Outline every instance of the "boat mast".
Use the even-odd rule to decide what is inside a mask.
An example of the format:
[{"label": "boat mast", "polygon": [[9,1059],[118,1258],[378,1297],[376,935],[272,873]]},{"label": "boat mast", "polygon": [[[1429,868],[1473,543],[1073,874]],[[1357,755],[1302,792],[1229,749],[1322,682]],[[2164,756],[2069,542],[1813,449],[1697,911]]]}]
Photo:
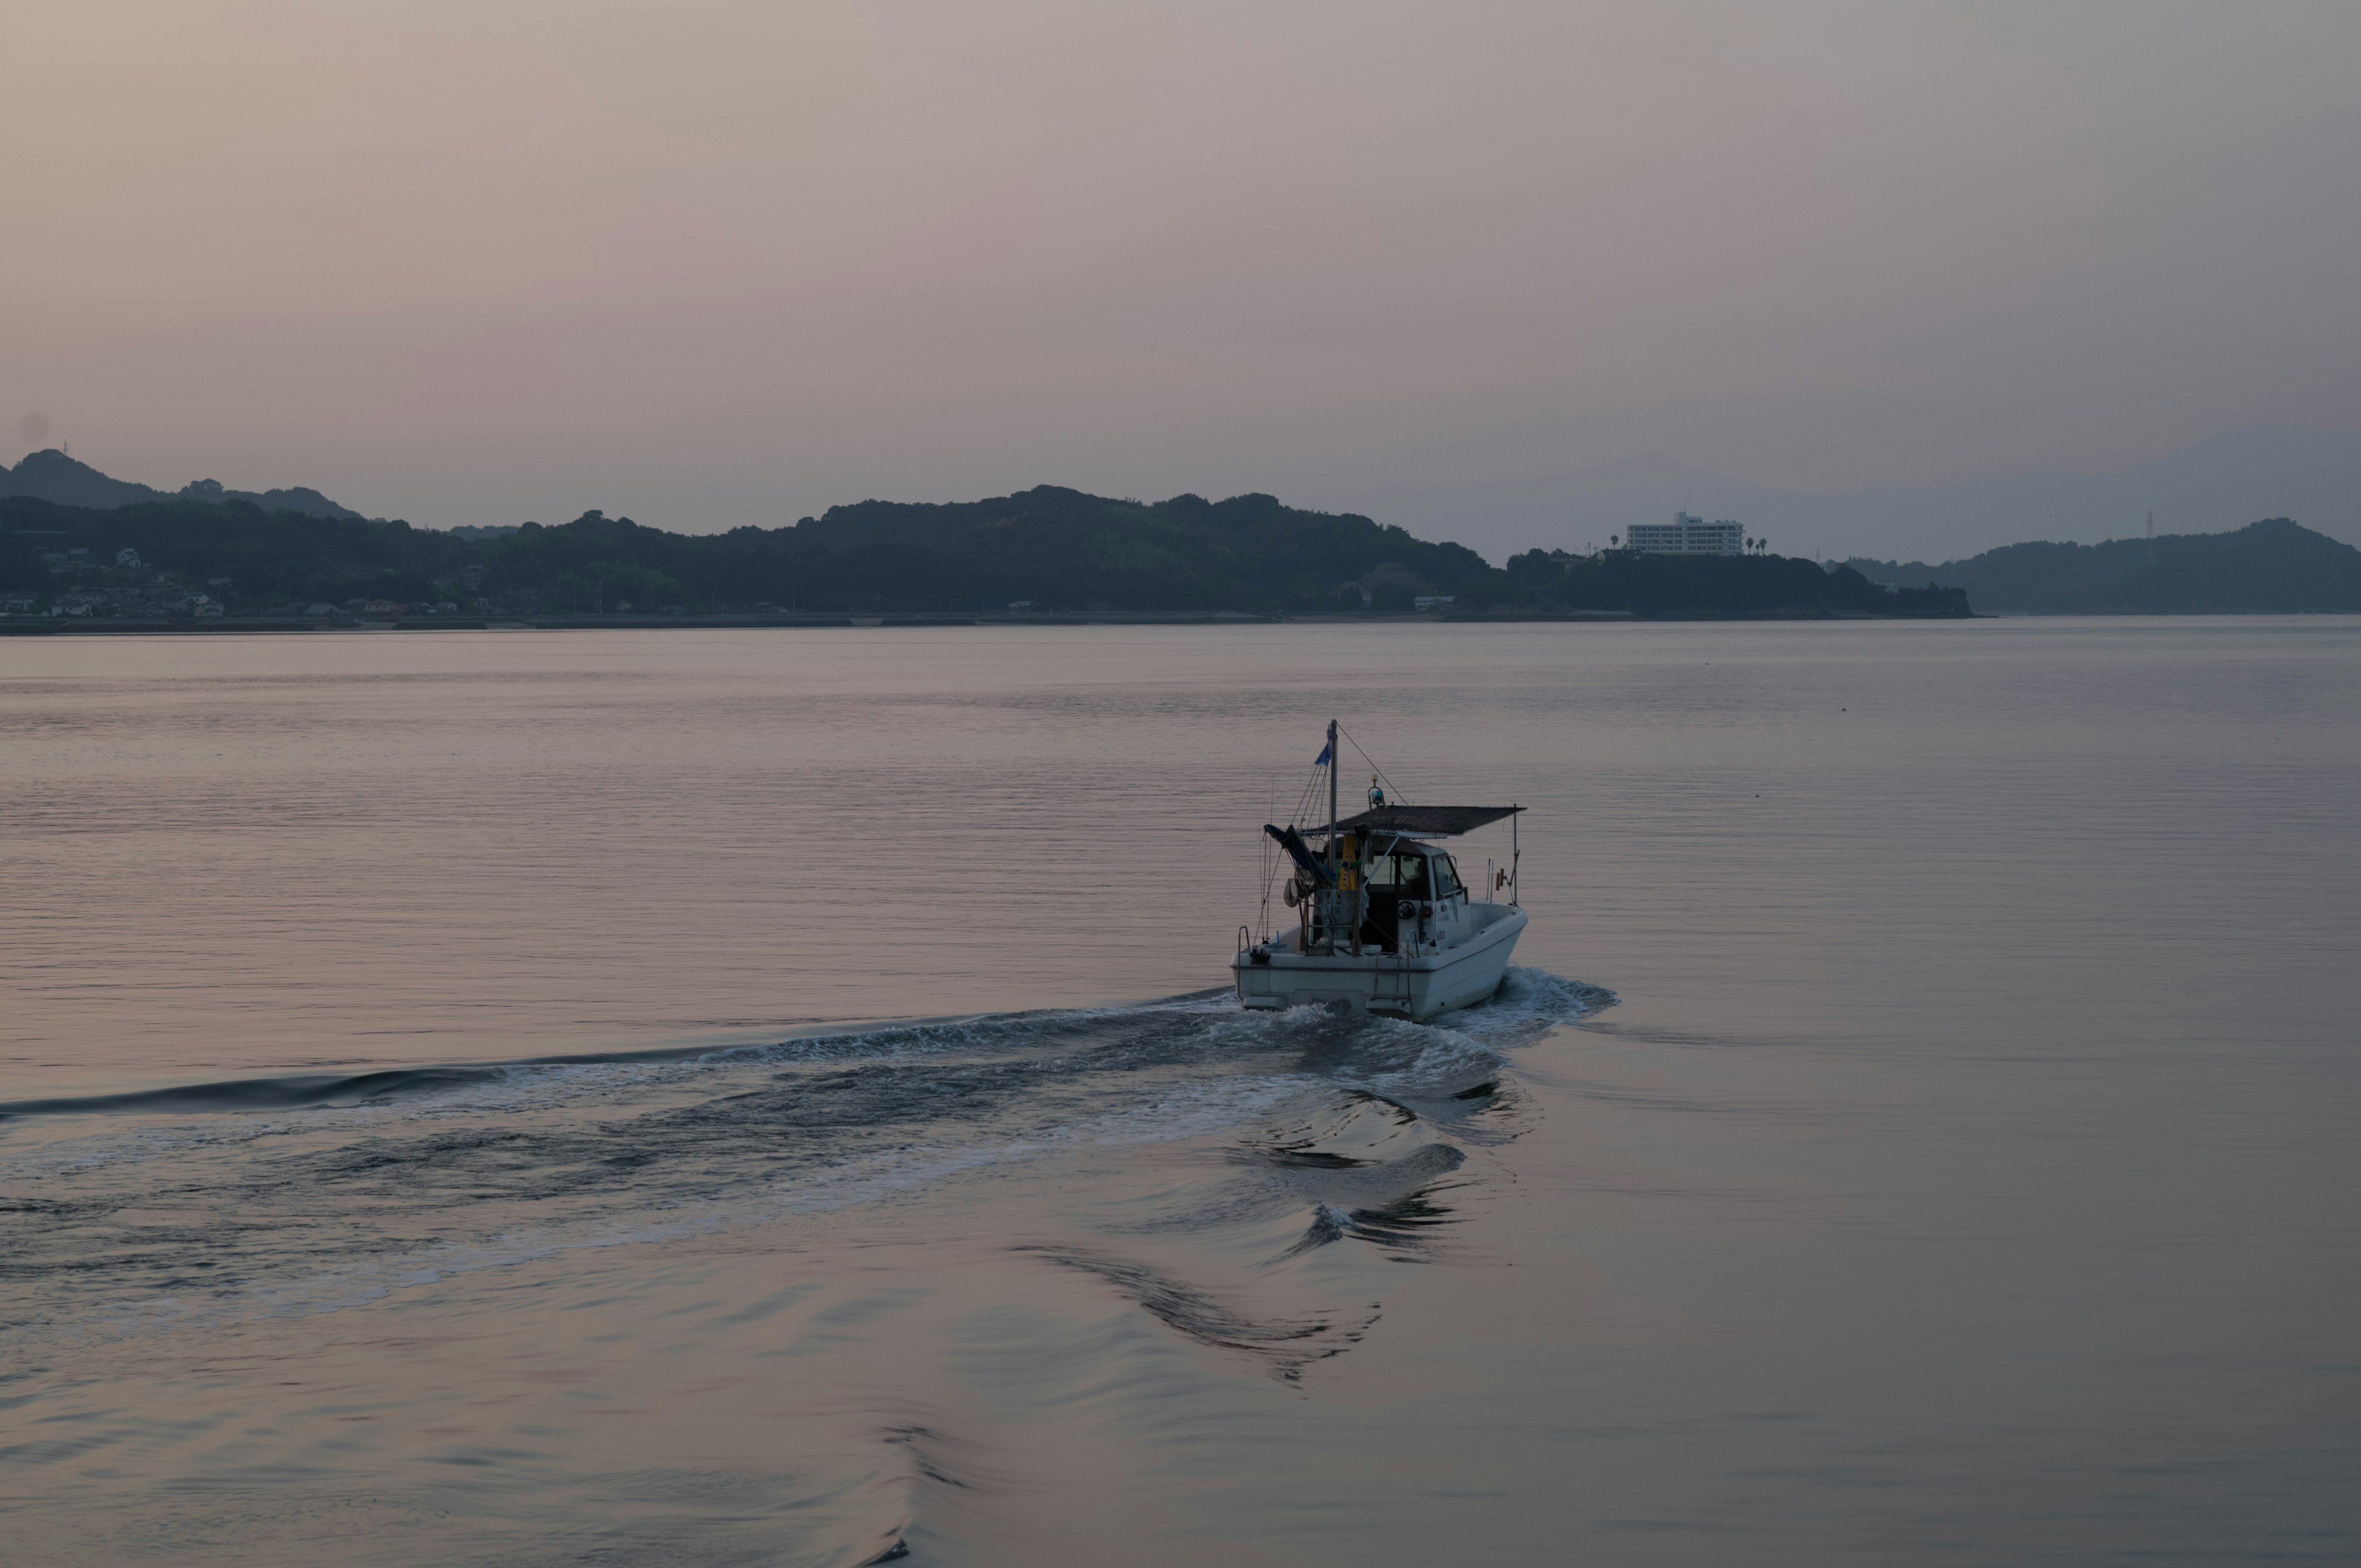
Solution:
[{"label": "boat mast", "polygon": [[1327,933],[1330,952],[1334,951],[1336,925],[1343,913],[1345,901],[1342,891],[1340,842],[1338,833],[1338,783],[1340,760],[1337,754],[1338,723],[1333,718],[1328,726],[1326,753],[1329,765],[1330,809],[1327,850],[1330,876],[1331,915]]}]

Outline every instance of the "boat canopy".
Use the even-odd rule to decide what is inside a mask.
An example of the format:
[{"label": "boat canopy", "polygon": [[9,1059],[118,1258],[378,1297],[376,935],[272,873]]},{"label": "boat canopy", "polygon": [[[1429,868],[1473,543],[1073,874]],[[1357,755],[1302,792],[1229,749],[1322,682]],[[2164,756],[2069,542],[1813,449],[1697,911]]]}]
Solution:
[{"label": "boat canopy", "polygon": [[1387,805],[1367,810],[1336,824],[1338,832],[1439,837],[1458,836],[1508,817],[1526,809],[1521,806],[1495,806]]}]

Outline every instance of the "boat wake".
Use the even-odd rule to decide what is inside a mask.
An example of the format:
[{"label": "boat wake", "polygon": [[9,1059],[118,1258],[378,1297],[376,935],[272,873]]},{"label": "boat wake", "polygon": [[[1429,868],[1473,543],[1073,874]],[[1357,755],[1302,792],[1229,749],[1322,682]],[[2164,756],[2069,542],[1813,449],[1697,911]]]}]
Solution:
[{"label": "boat wake", "polygon": [[[744,1046],[229,1081],[101,1097],[0,1102],[0,1327],[15,1335],[64,1340],[334,1310],[467,1273],[579,1249],[661,1241],[830,1212],[1046,1162],[1120,1162],[1127,1150],[1202,1141],[1221,1175],[1129,1212],[1108,1227],[1145,1237],[1246,1218],[1270,1225],[1273,1261],[1356,1240],[1406,1260],[1429,1255],[1466,1146],[1514,1135],[1520,1103],[1503,1053],[1612,1002],[1607,992],[1536,970],[1516,969],[1494,1001],[1427,1025],[1309,1011],[1246,1014],[1224,990],[1137,1005],[919,1021]],[[1105,1248],[1059,1243],[1034,1255],[1095,1276],[1179,1332],[1260,1358],[1284,1376],[1350,1341],[1356,1323],[1264,1324]]]}]

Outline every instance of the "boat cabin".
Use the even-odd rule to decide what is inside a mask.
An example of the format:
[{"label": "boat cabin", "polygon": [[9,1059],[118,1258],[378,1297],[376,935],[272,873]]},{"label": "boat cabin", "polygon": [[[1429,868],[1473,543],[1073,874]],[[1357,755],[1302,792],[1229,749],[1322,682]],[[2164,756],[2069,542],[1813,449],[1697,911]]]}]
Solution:
[{"label": "boat cabin", "polygon": [[1336,825],[1313,844],[1294,828],[1266,828],[1298,866],[1287,887],[1286,903],[1299,911],[1300,928],[1295,950],[1301,953],[1416,954],[1455,944],[1475,924],[1467,888],[1451,855],[1426,839],[1454,836],[1516,814],[1518,807],[1407,806],[1380,805]]},{"label": "boat cabin", "polygon": [[[1341,834],[1339,849],[1344,869],[1340,874],[1341,892],[1364,891],[1358,942],[1361,950],[1391,953],[1433,944],[1446,929],[1456,927],[1456,916],[1469,896],[1452,857],[1441,848],[1397,836]],[[1308,936],[1315,943],[1326,938],[1314,910]]]}]

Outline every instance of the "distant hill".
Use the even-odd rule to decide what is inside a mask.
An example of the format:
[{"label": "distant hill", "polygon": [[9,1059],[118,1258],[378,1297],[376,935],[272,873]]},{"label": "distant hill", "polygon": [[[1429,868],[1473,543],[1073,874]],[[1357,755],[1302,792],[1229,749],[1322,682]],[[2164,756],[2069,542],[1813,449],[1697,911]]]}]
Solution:
[{"label": "distant hill", "polygon": [[1419,598],[1455,596],[1459,613],[1552,615],[1593,609],[1651,616],[1966,615],[1966,596],[1949,589],[1886,590],[1852,573],[1772,556],[1690,561],[1616,554],[1594,559],[1532,553],[1498,572],[1460,544],[1424,541],[1360,516],[1299,510],[1258,493],[1213,502],[1190,494],[1150,504],[1047,486],[992,499],[939,506],[864,501],[787,526],[702,536],[675,534],[592,511],[566,524],[466,532],[275,510],[245,499],[174,497],[96,510],[21,497],[0,499],[0,589],[77,614],[119,618],[203,601],[231,615],[319,613],[329,609],[419,614],[435,604],[482,615],[789,611],[956,615],[1033,611],[1241,612],[1322,614],[1411,611]]},{"label": "distant hill", "polygon": [[2181,534],[2234,528],[2260,516],[2293,516],[2335,538],[2361,543],[2361,432],[2273,427],[2230,431],[2152,460],[2111,472],[2041,471],[1981,477],[1937,487],[1886,486],[1836,495],[1806,494],[1737,480],[1663,457],[1634,459],[1539,478],[1424,488],[1339,491],[1335,500],[1461,541],[1497,559],[1529,547],[1577,549],[1603,544],[1634,522],[1669,522],[1676,510],[1739,521],[1790,554],[1946,560],[2026,539],[2093,542],[2139,533],[2152,512],[2159,528]]},{"label": "distant hill", "polygon": [[2095,545],[2048,543],[2020,543],[1941,565],[1853,559],[1846,564],[1873,581],[1963,588],[1985,610],[2049,613],[2361,612],[2361,551],[2282,518],[2258,521],[2231,532],[2114,540]]},{"label": "distant hill", "polygon": [[[766,605],[814,611],[1004,612],[1016,604],[1040,610],[1407,611],[1417,595],[1448,594],[1487,566],[1461,545],[1426,542],[1363,517],[1301,511],[1263,494],[1211,501],[1190,494],[1150,504],[1043,487],[983,501],[935,506],[865,501],[788,526],[704,536],[678,535],[594,511],[560,527],[529,523],[489,538],[279,510],[247,499],[177,497],[93,510],[19,496],[0,500],[0,588],[69,596],[101,615],[152,601],[155,573],[211,592],[236,613],[321,603],[452,604],[511,613],[749,609]],[[128,550],[138,566],[112,565]]]},{"label": "distant hill", "polygon": [[[1362,516],[1302,510],[1259,493],[1212,501],[1189,494],[1149,504],[1052,486],[945,506],[865,500],[785,526],[686,536],[589,511],[570,523],[437,532],[364,518],[305,491],[234,492],[203,482],[171,497],[124,499],[120,482],[56,454],[35,454],[5,477],[98,494],[105,506],[71,505],[20,493],[0,498],[0,588],[42,613],[54,605],[98,617],[129,615],[203,596],[232,615],[364,605],[522,615],[783,610],[949,614],[1075,611],[1341,613],[1410,611],[1418,598],[1449,597],[1454,616],[1545,616],[1605,611],[1648,617],[1957,617],[1977,609],[2068,613],[2361,611],[2361,551],[2280,518],[2225,532],[2073,543],[2020,543],[1939,565],[1856,558],[1837,568],[1771,554],[1694,559],[1532,550],[1495,570],[1466,546],[1420,539]],[[283,505],[291,495],[331,509]]]},{"label": "distant hill", "polygon": [[739,530],[722,537],[726,555],[744,552],[744,571],[769,572],[769,598],[827,606],[858,603],[863,594],[878,596],[888,608],[958,609],[1030,601],[1036,608],[1303,611],[1410,608],[1415,595],[1450,592],[1487,565],[1475,553],[1455,543],[1430,543],[1360,516],[1300,510],[1258,493],[1213,502],[1188,493],[1157,504],[1112,499],[1045,485],[1010,497],[932,506],[871,500],[835,508],[788,531]]},{"label": "distant hill", "polygon": [[1453,607],[1454,617],[1523,616],[1617,611],[1645,618],[1708,619],[1965,618],[1971,614],[1969,595],[1953,587],[1887,587],[1844,566],[1830,570],[1809,560],[1772,555],[1677,557],[1614,551],[1587,555],[1534,550],[1510,559],[1504,570],[1479,576],[1463,588]]},{"label": "distant hill", "polygon": [[[143,484],[116,479],[53,448],[28,454],[13,468],[0,468],[0,497],[20,496],[81,508],[109,510],[167,499],[167,494]],[[180,499],[200,501],[247,501],[265,510],[295,512],[318,517],[360,521],[363,515],[339,505],[314,489],[300,487],[258,492],[229,490],[212,478],[194,481],[177,493]]]}]

